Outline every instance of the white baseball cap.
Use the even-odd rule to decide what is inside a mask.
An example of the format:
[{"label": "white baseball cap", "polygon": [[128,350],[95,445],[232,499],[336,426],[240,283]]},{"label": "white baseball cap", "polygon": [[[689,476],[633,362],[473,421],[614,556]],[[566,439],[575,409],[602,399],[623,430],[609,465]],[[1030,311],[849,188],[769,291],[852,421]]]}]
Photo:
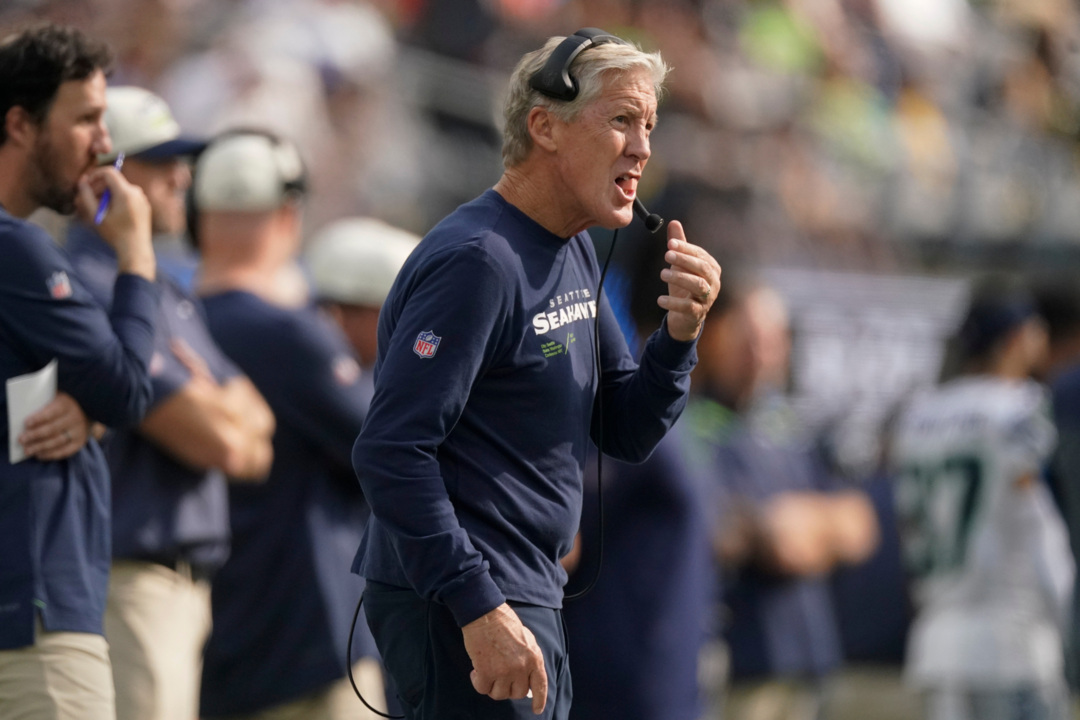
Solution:
[{"label": "white baseball cap", "polygon": [[231,131],[211,141],[196,163],[194,171],[194,194],[196,207],[201,211],[238,211],[251,212],[272,210],[281,206],[289,196],[303,193],[306,189],[306,174],[299,151],[291,142],[258,131]]},{"label": "white baseball cap", "polygon": [[106,96],[107,106],[104,118],[112,140],[112,153],[98,156],[101,163],[113,162],[119,152],[124,152],[127,157],[147,160],[162,159],[198,154],[206,145],[205,141],[183,136],[179,125],[174,118],[166,102],[158,96],[140,87],[128,86],[107,87]]},{"label": "white baseball cap", "polygon": [[380,307],[384,302],[399,271],[420,240],[419,236],[376,219],[359,217],[339,220],[324,227],[310,241],[305,256],[317,294],[320,298],[336,302],[371,307]]}]

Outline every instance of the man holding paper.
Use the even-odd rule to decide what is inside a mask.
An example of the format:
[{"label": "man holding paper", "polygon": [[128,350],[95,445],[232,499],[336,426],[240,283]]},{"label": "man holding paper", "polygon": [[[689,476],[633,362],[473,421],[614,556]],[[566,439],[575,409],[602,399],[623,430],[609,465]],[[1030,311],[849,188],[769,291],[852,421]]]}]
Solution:
[{"label": "man holding paper", "polygon": [[[132,425],[144,415],[150,396],[148,366],[154,344],[155,262],[150,236],[150,213],[146,197],[111,167],[96,168],[97,156],[112,149],[103,120],[109,50],[73,29],[43,25],[0,40],[0,276],[0,374],[6,380],[37,372],[55,360],[58,398],[20,428],[9,427],[7,392],[0,399],[0,705],[6,717],[111,719],[115,716],[112,678],[102,624],[110,561],[109,475],[103,454],[94,439],[82,444],[68,425],[75,402],[90,419],[112,426]],[[40,207],[91,218],[107,188],[111,198],[98,232],[118,253],[118,271],[111,314],[106,314],[76,278],[67,257],[44,231],[24,219]],[[9,435],[17,431],[28,458],[13,464],[9,451]]]}]

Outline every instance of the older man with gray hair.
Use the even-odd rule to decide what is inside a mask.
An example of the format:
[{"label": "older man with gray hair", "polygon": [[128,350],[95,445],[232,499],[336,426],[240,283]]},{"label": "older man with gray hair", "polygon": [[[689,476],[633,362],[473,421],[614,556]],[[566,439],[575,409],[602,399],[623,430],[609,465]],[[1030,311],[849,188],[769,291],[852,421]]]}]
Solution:
[{"label": "older man with gray hair", "polygon": [[622,228],[632,220],[638,183],[650,154],[649,135],[656,122],[657,97],[667,69],[662,60],[600,30],[586,29],[526,55],[513,73],[506,113],[503,175],[494,187],[449,215],[426,236],[399,273],[380,317],[374,400],[353,452],[353,464],[373,514],[353,567],[368,580],[364,603],[367,619],[409,719],[568,718],[571,693],[567,645],[560,612],[566,575],[559,562],[570,550],[581,512],[583,465],[590,438],[611,456],[630,461],[645,460],[685,406],[698,333],[720,285],[720,267],[704,250],[687,242],[680,223],[670,223],[662,278],[670,290],[657,301],[668,313],[636,364],[600,287],[601,273],[587,227]]}]

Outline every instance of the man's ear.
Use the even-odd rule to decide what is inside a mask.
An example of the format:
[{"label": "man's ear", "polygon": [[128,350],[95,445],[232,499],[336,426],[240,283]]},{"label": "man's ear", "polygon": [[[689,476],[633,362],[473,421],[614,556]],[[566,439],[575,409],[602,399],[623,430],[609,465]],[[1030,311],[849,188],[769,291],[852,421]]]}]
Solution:
[{"label": "man's ear", "polygon": [[540,106],[531,108],[527,121],[528,132],[534,144],[547,152],[554,152],[557,148],[557,142],[555,136],[555,127],[556,119],[548,109]]},{"label": "man's ear", "polygon": [[24,107],[17,105],[9,108],[4,118],[6,141],[15,145],[25,147],[31,146],[40,126],[36,123]]}]

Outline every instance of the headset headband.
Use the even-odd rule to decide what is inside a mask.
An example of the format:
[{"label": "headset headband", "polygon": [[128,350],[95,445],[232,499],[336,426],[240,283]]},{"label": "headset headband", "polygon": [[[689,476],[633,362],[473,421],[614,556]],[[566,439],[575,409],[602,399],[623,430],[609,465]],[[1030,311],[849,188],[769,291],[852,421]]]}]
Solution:
[{"label": "headset headband", "polygon": [[626,41],[597,28],[583,28],[565,39],[556,47],[540,70],[533,74],[529,81],[530,87],[544,95],[555,99],[569,102],[577,97],[579,90],[578,82],[570,75],[569,70],[575,58],[582,52],[589,48],[604,43],[613,42],[626,45]]}]

